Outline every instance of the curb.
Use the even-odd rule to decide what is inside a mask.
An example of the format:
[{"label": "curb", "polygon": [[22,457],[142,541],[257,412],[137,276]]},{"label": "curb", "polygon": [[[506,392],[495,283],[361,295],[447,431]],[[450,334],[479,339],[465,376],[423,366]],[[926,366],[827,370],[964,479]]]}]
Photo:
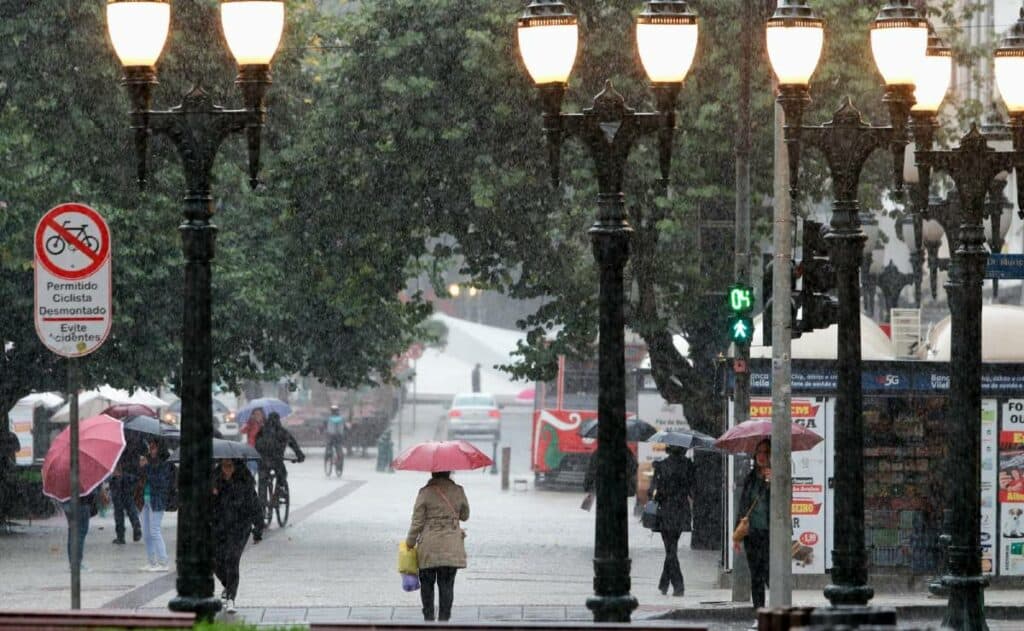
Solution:
[{"label": "curb", "polygon": [[[645,616],[645,620],[706,621],[720,621],[725,622],[748,621],[756,617],[753,607],[745,605],[741,606],[724,605],[715,607],[675,609],[667,612]],[[929,620],[942,619],[946,611],[946,603],[936,604],[881,605],[879,607],[895,608],[899,619],[920,620]],[[993,620],[1024,620],[1024,606],[996,605],[985,607],[986,617]]]}]

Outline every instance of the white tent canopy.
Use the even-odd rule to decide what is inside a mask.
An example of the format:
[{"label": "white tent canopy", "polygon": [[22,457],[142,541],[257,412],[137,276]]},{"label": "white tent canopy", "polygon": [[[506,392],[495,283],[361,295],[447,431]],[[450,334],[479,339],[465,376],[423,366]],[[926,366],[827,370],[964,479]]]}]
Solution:
[{"label": "white tent canopy", "polygon": [[42,406],[46,408],[54,408],[60,405],[64,402],[64,398],[60,394],[52,392],[45,392],[41,393],[34,393],[26,396],[19,400],[16,405],[35,406]]},{"label": "white tent canopy", "polygon": [[[82,419],[97,415],[110,406],[116,404],[138,403],[155,408],[165,407],[169,404],[156,396],[142,390],[137,390],[133,395],[124,390],[114,388],[107,385],[103,385],[94,390],[80,392],[78,396],[79,418]],[[70,403],[66,403],[50,418],[51,422],[60,423],[67,423],[70,419]]]},{"label": "white tent canopy", "polygon": [[471,376],[474,366],[479,362],[481,377],[481,390],[506,399],[515,397],[518,393],[533,385],[525,382],[515,382],[505,373],[493,368],[496,365],[513,363],[512,351],[516,350],[518,341],[526,337],[522,332],[479,324],[437,313],[433,318],[446,326],[448,332],[446,348],[442,349],[428,348],[416,363],[416,388],[418,397],[447,398],[459,393],[471,391]]},{"label": "white tent canopy", "polygon": [[[1024,329],[1024,307],[1008,305],[984,305],[982,312],[982,360],[986,362],[1017,362],[1024,361],[1024,339],[1019,332]],[[919,357],[931,361],[950,361],[952,333],[951,318],[947,317],[935,324],[929,333],[926,343],[920,352]]]},{"label": "white tent canopy", "polygon": [[[838,324],[827,328],[805,333],[799,338],[792,340],[791,359],[837,359],[838,337]],[[862,359],[868,361],[884,361],[896,359],[895,349],[890,339],[880,327],[868,316],[860,313]],[[772,358],[772,347],[759,346],[751,346],[750,353],[751,358]],[[753,339],[758,344],[762,338],[763,320],[760,314],[754,319],[755,331]]]}]

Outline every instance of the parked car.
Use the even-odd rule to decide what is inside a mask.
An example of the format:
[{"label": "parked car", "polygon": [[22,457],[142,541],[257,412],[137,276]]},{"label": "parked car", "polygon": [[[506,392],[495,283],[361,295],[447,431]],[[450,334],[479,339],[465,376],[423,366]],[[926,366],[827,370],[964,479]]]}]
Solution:
[{"label": "parked car", "polygon": [[448,428],[447,433],[448,439],[469,438],[485,438],[497,443],[500,439],[501,427],[501,407],[497,403],[493,395],[485,393],[463,393],[455,395],[448,411]]}]

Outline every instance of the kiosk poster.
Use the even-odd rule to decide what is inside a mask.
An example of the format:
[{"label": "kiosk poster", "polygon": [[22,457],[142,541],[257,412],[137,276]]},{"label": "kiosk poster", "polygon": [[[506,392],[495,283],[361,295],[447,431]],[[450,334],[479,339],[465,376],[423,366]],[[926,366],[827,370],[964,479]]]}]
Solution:
[{"label": "kiosk poster", "polygon": [[[825,544],[826,508],[825,496],[826,488],[826,446],[823,440],[810,451],[794,452],[792,456],[792,501],[791,508],[793,524],[793,572],[803,574],[824,574],[827,552]],[[791,403],[792,421],[821,435],[825,436],[826,406],[822,400],[794,398]],[[771,419],[771,399],[751,399],[751,420]]]},{"label": "kiosk poster", "polygon": [[983,573],[990,575],[995,573],[995,553],[997,538],[996,520],[997,516],[997,495],[998,419],[998,402],[993,399],[984,399],[982,403],[981,418],[981,526],[980,530]]},{"label": "kiosk poster", "polygon": [[998,492],[1000,508],[1000,575],[1024,575],[1024,399],[1010,399],[1004,404],[1002,422],[999,434],[999,453]]}]

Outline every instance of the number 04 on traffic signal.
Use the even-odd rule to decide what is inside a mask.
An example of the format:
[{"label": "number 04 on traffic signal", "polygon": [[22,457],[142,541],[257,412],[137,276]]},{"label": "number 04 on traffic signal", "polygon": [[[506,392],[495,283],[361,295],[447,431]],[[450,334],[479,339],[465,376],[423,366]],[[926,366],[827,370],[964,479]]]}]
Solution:
[{"label": "number 04 on traffic signal", "polygon": [[753,287],[737,284],[730,287],[727,295],[730,314],[728,321],[728,335],[733,344],[750,346],[754,330],[753,321],[751,317],[754,302]]}]

